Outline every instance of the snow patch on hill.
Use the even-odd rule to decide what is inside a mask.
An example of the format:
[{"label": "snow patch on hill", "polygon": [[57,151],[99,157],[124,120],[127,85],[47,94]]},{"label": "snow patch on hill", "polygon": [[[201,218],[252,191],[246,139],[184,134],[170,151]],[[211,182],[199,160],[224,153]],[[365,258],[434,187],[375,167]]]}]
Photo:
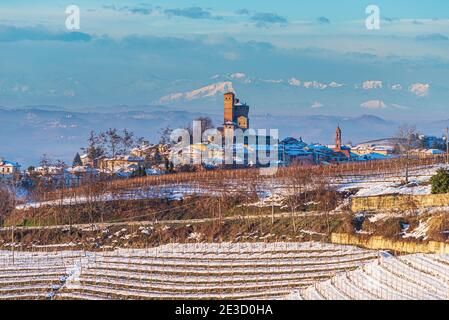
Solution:
[{"label": "snow patch on hill", "polygon": [[230,75],[230,78],[235,79],[241,79],[246,78],[246,74],[245,73],[237,72],[238,73],[234,73]]},{"label": "snow patch on hill", "polygon": [[367,109],[374,109],[372,110],[379,109],[383,109],[387,108],[387,105],[383,102],[385,101],[379,100],[369,100],[371,101],[367,101],[361,104],[361,107]]}]

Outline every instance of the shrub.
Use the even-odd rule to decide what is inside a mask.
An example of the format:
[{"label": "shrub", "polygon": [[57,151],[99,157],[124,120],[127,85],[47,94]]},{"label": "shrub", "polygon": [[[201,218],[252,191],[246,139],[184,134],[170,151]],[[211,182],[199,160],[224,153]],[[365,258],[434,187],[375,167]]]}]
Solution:
[{"label": "shrub", "polygon": [[5,187],[0,185],[0,225],[2,225],[4,220],[12,211],[14,207],[13,206],[13,198],[9,190]]},{"label": "shrub", "polygon": [[443,169],[439,169],[435,175],[430,180],[432,188],[432,194],[434,194],[449,193],[449,173],[448,171]]}]

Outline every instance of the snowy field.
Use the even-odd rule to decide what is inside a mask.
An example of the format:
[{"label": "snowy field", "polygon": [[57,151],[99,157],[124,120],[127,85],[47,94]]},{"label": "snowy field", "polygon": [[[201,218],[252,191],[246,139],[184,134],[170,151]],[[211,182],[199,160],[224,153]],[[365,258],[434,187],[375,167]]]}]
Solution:
[{"label": "snowy field", "polygon": [[180,184],[176,186],[171,185],[155,187],[151,189],[142,190],[142,189],[127,191],[120,194],[113,194],[107,193],[93,197],[81,196],[69,197],[55,200],[38,202],[31,202],[24,204],[17,205],[16,209],[21,210],[25,210],[33,208],[37,208],[47,206],[55,206],[78,205],[92,202],[101,202],[125,200],[138,200],[147,199],[168,198],[172,200],[180,200],[187,196],[206,194],[210,195],[214,194],[203,188],[196,187],[186,184]]},{"label": "snowy field", "polygon": [[449,169],[449,166],[444,164],[440,164],[419,168],[414,168],[409,171],[409,183],[404,185],[405,177],[405,172],[399,172],[392,174],[374,174],[370,176],[346,176],[332,182],[337,188],[337,190],[342,192],[354,189],[358,189],[357,193],[353,196],[358,197],[363,197],[383,195],[394,194],[425,195],[431,193],[430,178],[435,175],[438,169]]},{"label": "snowy field", "polygon": [[379,258],[379,252],[361,249],[353,247],[311,242],[307,243],[247,243],[233,244],[229,243],[217,244],[172,244],[150,249],[121,249],[109,252],[93,252],[71,251],[49,253],[0,251],[0,299],[207,299],[257,299],[282,298],[297,288],[304,288],[313,284],[330,278],[342,272],[354,269]]}]

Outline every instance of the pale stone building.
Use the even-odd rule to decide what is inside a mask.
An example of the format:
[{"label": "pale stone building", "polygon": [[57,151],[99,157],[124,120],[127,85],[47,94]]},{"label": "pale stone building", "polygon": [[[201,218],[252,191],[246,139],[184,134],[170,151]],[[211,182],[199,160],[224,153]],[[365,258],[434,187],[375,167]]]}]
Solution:
[{"label": "pale stone building", "polygon": [[20,166],[18,163],[7,161],[1,158],[0,159],[0,175],[12,175],[20,172]]}]

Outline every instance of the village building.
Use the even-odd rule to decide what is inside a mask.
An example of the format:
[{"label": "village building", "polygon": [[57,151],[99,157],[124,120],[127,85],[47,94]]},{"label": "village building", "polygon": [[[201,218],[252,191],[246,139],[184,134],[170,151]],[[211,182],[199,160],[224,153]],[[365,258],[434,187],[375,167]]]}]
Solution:
[{"label": "village building", "polygon": [[150,144],[148,140],[147,142],[145,139],[140,146],[134,148],[130,151],[130,155],[134,157],[138,157],[146,159],[145,160],[156,157],[158,153],[161,153],[165,152],[165,151],[162,145],[156,144]]},{"label": "village building", "polygon": [[446,137],[441,137],[441,138],[434,136],[421,135],[417,138],[419,139],[421,149],[425,149],[429,150],[436,149],[442,150],[446,150],[447,146]]},{"label": "village building", "polygon": [[142,158],[144,161],[144,168],[152,168],[156,166],[159,166],[164,163],[166,157],[168,153],[168,147],[164,145],[160,144],[151,144],[147,141],[143,141],[141,145],[135,148],[130,151],[130,156],[137,158]]},{"label": "village building", "polygon": [[82,166],[89,167],[96,167],[96,163],[95,159],[92,159],[88,154],[84,154],[80,156],[81,160]]},{"label": "village building", "polygon": [[438,149],[412,149],[414,150],[410,150],[409,155],[421,158],[425,158],[431,156],[442,155],[447,154],[443,151]]},{"label": "village building", "polygon": [[41,175],[61,175],[64,171],[66,168],[67,167],[63,165],[55,166],[57,165],[52,165],[50,166],[40,166],[35,168],[34,171],[35,172]]},{"label": "village building", "polygon": [[[223,165],[224,161],[224,148],[216,144],[208,142],[200,143],[192,144],[184,148],[180,154],[181,157],[184,157],[184,159],[179,158],[179,163],[182,163],[192,165],[198,165],[203,164],[207,166],[218,166]],[[185,158],[189,161],[184,161]]]},{"label": "village building", "polygon": [[66,169],[67,173],[78,176],[97,175],[98,175],[99,171],[98,169],[93,168],[89,166],[77,166],[75,167],[71,167]]},{"label": "village building", "polygon": [[308,149],[308,145],[304,142],[303,142],[301,137],[299,140],[292,137],[287,137],[279,143],[279,158],[282,164],[286,166],[293,164],[293,163],[305,165],[314,163],[314,156],[312,151]]},{"label": "village building", "polygon": [[143,165],[144,159],[140,157],[135,157],[128,155],[120,155],[115,157],[110,158],[106,157],[100,158],[98,160],[98,167],[101,171],[112,172],[116,172],[121,171],[126,172],[130,172],[134,171],[138,169]]},{"label": "village building", "polygon": [[368,141],[357,144],[356,146],[352,147],[351,152],[358,155],[364,155],[376,153],[386,156],[390,156],[394,154],[397,147],[401,142],[399,138],[390,138],[386,139],[381,139]]},{"label": "village building", "polygon": [[20,173],[20,167],[21,167],[18,163],[14,162],[7,161],[1,158],[0,159],[0,175],[4,176],[8,176]]},{"label": "village building", "polygon": [[351,148],[351,152],[355,154],[360,156],[373,154],[377,154],[381,155],[386,156],[392,155],[394,152],[394,147],[390,146],[372,146],[374,147],[366,146],[356,146]]}]

